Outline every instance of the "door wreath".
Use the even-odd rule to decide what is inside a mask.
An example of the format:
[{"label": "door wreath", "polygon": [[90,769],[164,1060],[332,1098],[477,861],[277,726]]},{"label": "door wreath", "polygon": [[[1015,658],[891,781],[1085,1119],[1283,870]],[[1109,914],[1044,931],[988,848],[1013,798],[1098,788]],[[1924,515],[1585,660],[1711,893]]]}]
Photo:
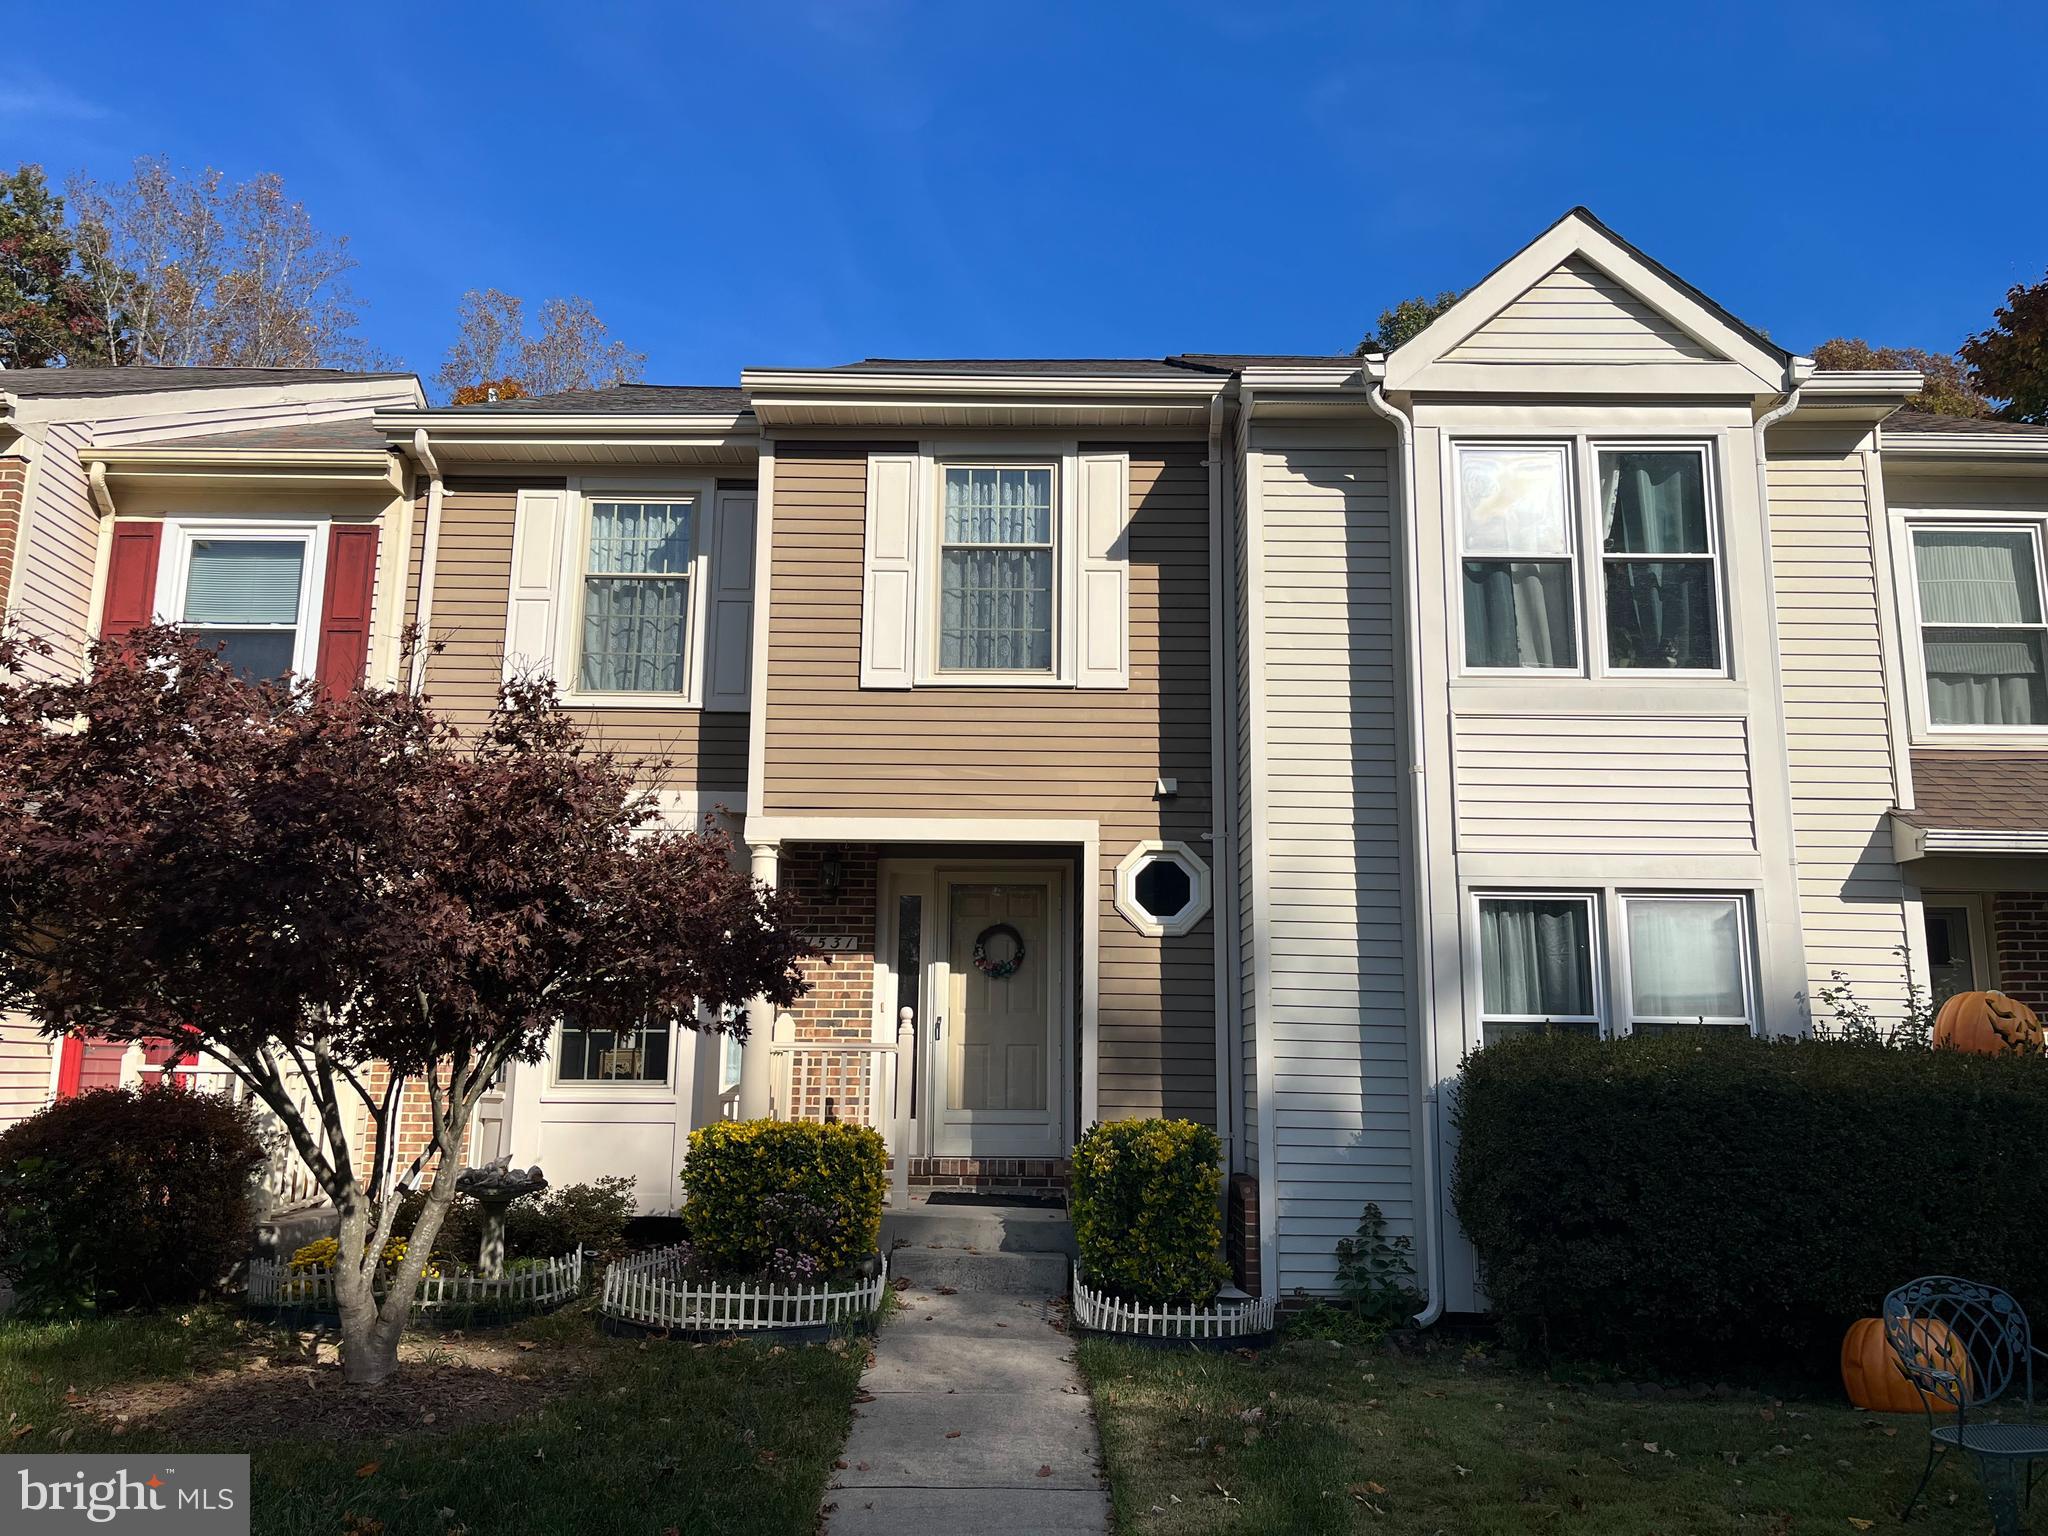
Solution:
[{"label": "door wreath", "polygon": [[[1011,924],[999,923],[985,928],[976,936],[972,957],[975,967],[985,975],[996,980],[1006,979],[1016,973],[1025,958],[1026,949],[1020,933]],[[991,941],[1004,936],[1010,941],[1011,952],[1006,958],[998,959],[989,954],[988,947]]]}]

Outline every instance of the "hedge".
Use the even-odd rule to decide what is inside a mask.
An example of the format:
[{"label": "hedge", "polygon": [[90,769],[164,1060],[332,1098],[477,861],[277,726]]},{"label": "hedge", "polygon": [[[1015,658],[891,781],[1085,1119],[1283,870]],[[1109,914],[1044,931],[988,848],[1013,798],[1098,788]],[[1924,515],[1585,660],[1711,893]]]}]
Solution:
[{"label": "hedge", "polygon": [[1875,1314],[1886,1291],[1922,1273],[1955,1273],[2009,1288],[2045,1324],[2048,1308],[2048,1067],[2040,1061],[1816,1040],[1680,1033],[1610,1042],[1559,1034],[1506,1041],[1468,1059],[1456,1099],[1455,1209],[1476,1249],[1488,1301],[1511,1340],[1559,1355],[1712,1378],[1828,1374],[1849,1321]]},{"label": "hedge", "polygon": [[712,1273],[737,1276],[792,1273],[786,1257],[778,1261],[777,1249],[801,1249],[824,1276],[838,1275],[877,1253],[885,1185],[883,1141],[875,1130],[844,1124],[758,1120],[717,1122],[691,1133],[683,1175],[686,1198],[684,1217],[696,1262]]},{"label": "hedge", "polygon": [[1072,1158],[1069,1206],[1083,1274],[1091,1284],[1127,1301],[1155,1305],[1208,1302],[1228,1274],[1221,1260],[1220,1182],[1221,1141],[1215,1129],[1187,1120],[1145,1119],[1096,1123],[1080,1138]]},{"label": "hedge", "polygon": [[0,1133],[0,1273],[13,1283],[22,1312],[32,1315],[189,1303],[215,1290],[250,1250],[253,1181],[267,1154],[254,1109],[218,1096],[154,1085],[96,1090],[57,1102]]}]

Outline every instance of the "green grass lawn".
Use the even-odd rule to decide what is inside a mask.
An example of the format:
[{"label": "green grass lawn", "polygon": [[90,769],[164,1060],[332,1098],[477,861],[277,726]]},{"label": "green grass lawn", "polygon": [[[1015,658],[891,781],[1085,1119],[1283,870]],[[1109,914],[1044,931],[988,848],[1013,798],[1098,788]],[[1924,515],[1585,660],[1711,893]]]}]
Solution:
[{"label": "green grass lawn", "polygon": [[808,1533],[848,1428],[865,1342],[785,1348],[751,1342],[712,1346],[605,1338],[581,1308],[504,1331],[422,1340],[403,1379],[407,1389],[362,1414],[309,1415],[304,1398],[339,1388],[307,1386],[304,1366],[276,1363],[267,1331],[216,1311],[60,1325],[0,1324],[0,1410],[10,1451],[168,1449],[252,1452],[254,1530],[267,1536],[557,1536],[661,1536],[661,1532]]},{"label": "green grass lawn", "polygon": [[[1119,1531],[1177,1536],[1227,1532],[1387,1532],[1481,1536],[1557,1531],[1586,1536],[1690,1536],[1690,1532],[1790,1536],[1892,1528],[1925,1463],[1924,1417],[1859,1414],[1837,1400],[1776,1401],[1758,1394],[1698,1401],[1637,1399],[1627,1388],[1575,1385],[1449,1351],[1418,1360],[1313,1342],[1288,1343],[1251,1359],[1086,1340],[1079,1361],[1094,1391]],[[1954,1461],[1938,1474],[1908,1530],[1927,1536],[1979,1536],[1991,1528],[1987,1506],[1968,1470]],[[2030,1528],[2048,1533],[2047,1512]]]}]

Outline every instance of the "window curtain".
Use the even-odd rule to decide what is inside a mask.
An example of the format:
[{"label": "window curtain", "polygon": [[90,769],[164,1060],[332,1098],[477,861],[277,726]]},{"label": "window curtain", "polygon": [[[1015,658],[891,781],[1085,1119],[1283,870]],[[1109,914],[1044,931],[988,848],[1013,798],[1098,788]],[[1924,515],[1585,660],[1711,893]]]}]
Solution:
[{"label": "window curtain", "polygon": [[1703,462],[1692,452],[1623,451],[1601,454],[1603,550],[1610,558],[1604,563],[1610,659],[1615,666],[1710,669],[1719,665],[1713,572],[1711,560],[1640,558],[1668,555],[1705,555],[1709,551]]},{"label": "window curtain", "polygon": [[1562,561],[1519,562],[1468,560],[1464,562],[1464,612],[1466,665],[1473,667],[1508,668],[1569,668],[1577,666],[1570,566]]},{"label": "window curtain", "polygon": [[1486,1015],[1592,1015],[1595,1011],[1591,973],[1591,949],[1587,906],[1582,901],[1502,900],[1486,899],[1479,904],[1483,1010]]},{"label": "window curtain", "polygon": [[958,468],[946,472],[941,581],[940,668],[966,671],[1051,670],[1053,593],[1051,470],[1045,469]]},{"label": "window curtain", "polygon": [[1639,1018],[1677,1020],[1747,1018],[1748,1010],[1743,988],[1739,904],[1735,899],[1637,900],[1628,903],[1629,955],[1633,1014]]},{"label": "window curtain", "polygon": [[2048,724],[2048,677],[2044,677],[2043,632],[2039,629],[1987,627],[2040,625],[2042,617],[2032,537],[2021,531],[1923,529],[1914,534],[1916,565],[1931,716],[1939,724],[2026,726]]},{"label": "window curtain", "polygon": [[589,691],[682,692],[689,602],[688,579],[693,546],[693,506],[688,503],[598,503],[593,504],[588,574],[585,581],[580,687]]}]

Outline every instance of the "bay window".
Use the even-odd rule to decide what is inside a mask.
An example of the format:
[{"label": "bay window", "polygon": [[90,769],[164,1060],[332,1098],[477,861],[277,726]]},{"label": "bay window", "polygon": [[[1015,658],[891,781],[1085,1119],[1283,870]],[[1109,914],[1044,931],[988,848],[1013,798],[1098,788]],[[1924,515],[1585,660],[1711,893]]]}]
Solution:
[{"label": "bay window", "polygon": [[1916,525],[1911,535],[1929,723],[1937,727],[2048,728],[2048,616],[2044,616],[2041,537],[2038,524]]}]

